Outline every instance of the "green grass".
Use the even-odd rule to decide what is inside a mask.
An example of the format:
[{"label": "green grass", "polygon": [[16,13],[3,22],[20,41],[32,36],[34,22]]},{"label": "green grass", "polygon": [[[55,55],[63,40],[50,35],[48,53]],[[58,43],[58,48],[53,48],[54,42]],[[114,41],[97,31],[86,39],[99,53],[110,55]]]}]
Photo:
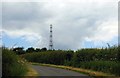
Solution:
[{"label": "green grass", "polygon": [[28,68],[28,72],[24,75],[27,76],[39,76],[38,72],[36,70],[32,68],[28,65],[27,68]]}]

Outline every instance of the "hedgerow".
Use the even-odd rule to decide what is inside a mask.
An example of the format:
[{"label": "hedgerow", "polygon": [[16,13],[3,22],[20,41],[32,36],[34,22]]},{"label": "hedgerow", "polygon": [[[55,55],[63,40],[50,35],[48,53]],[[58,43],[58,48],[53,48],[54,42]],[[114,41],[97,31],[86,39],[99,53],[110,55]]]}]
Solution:
[{"label": "hedgerow", "polygon": [[5,76],[24,76],[27,72],[28,71],[24,61],[19,58],[14,52],[7,49],[2,49],[2,74],[3,78]]},{"label": "hedgerow", "polygon": [[28,61],[32,62],[36,62],[49,64],[64,65],[68,66],[79,67],[83,68],[90,69],[98,71],[102,71],[103,72],[115,74],[116,76],[120,76],[119,70],[117,69],[120,69],[120,54],[118,50],[119,50],[120,46],[116,46],[112,47],[99,49],[97,48],[84,49],[78,50],[75,52],[71,51],[59,50],[49,51],[34,53],[27,53],[22,56],[28,60]]}]

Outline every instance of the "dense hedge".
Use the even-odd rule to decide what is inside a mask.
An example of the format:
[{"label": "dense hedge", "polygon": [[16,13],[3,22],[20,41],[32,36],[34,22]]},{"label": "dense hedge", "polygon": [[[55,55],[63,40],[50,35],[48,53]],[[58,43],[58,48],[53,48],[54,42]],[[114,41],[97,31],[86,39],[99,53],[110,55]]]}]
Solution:
[{"label": "dense hedge", "polygon": [[9,50],[5,49],[3,49],[2,52],[2,74],[3,78],[5,76],[24,76],[26,74],[27,70],[26,65],[25,67],[24,61],[23,61],[13,52]]},{"label": "dense hedge", "polygon": [[117,57],[118,59],[118,48],[116,47],[112,47],[114,48],[111,48],[107,49],[109,48],[101,49],[83,49],[76,51],[76,56],[79,61],[95,61],[99,60],[108,61],[106,60],[111,61],[118,61]]},{"label": "dense hedge", "polygon": [[119,71],[120,67],[120,62],[110,61],[92,61],[88,62],[81,62],[79,65],[79,67],[87,69],[92,69],[93,70],[105,72],[114,74],[118,76],[120,76],[120,69]]},{"label": "dense hedge", "polygon": [[76,52],[70,51],[64,51],[60,50],[50,51],[43,52],[33,53],[28,53],[23,55],[23,57],[24,57],[29,61],[34,62],[45,63],[49,64],[64,65],[70,66],[79,67],[95,70],[104,72],[111,73],[116,75],[120,75],[119,72],[120,67],[119,56],[120,58],[118,48],[120,48],[120,47],[110,47],[112,48],[99,49],[95,48],[89,49],[85,49],[77,50]]},{"label": "dense hedge", "polygon": [[35,53],[30,53],[23,55],[28,61],[35,62],[43,63],[52,64],[63,65],[65,61],[70,61],[71,60],[73,55],[73,51],[65,51],[67,52],[61,51],[49,51],[45,52],[41,52]]},{"label": "dense hedge", "polygon": [[105,72],[114,74],[118,76],[120,76],[120,72],[119,74],[120,70],[119,71],[120,67],[120,58],[119,60],[120,56],[119,54],[120,52],[118,50],[120,47],[120,46],[118,47],[114,47],[102,49],[82,49],[75,52],[77,53],[74,53],[74,56],[72,60],[71,64],[68,64],[73,66],[75,67],[79,67],[88,69],[92,69],[93,70]]}]

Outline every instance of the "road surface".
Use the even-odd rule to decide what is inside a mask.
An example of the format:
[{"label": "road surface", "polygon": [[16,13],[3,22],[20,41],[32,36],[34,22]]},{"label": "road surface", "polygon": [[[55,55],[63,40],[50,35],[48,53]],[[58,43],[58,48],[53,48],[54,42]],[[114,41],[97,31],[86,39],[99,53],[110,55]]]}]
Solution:
[{"label": "road surface", "polygon": [[76,72],[68,70],[57,68],[50,67],[44,66],[31,65],[31,67],[37,71],[40,76],[86,76],[86,78],[91,78],[83,74]]}]

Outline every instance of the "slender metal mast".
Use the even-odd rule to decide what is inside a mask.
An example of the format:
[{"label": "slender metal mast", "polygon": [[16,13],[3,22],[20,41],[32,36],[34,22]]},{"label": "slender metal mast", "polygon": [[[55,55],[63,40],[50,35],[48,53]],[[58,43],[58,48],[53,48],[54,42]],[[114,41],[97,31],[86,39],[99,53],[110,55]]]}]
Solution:
[{"label": "slender metal mast", "polygon": [[52,24],[50,24],[50,39],[49,46],[49,50],[53,50],[53,41],[52,36],[53,38],[52,33]]}]

